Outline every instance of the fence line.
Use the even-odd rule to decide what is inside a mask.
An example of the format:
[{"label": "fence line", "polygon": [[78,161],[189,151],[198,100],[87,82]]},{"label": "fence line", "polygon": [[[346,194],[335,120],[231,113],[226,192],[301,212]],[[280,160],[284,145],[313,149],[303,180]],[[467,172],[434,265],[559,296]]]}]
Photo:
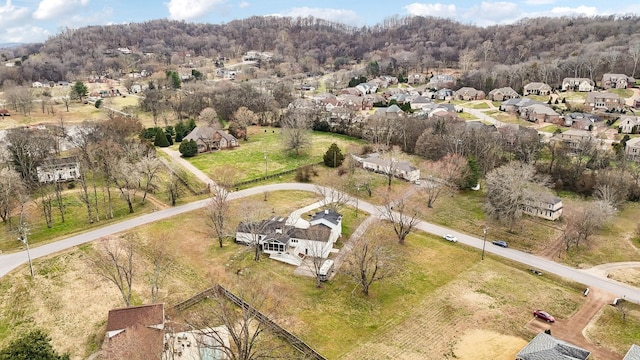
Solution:
[{"label": "fence line", "polygon": [[234,188],[255,183],[263,181],[274,178],[279,176],[286,175],[296,172],[299,169],[303,168],[307,166],[312,166],[312,167],[323,164],[325,162],[316,162],[318,163],[307,164],[294,169],[286,170],[281,172],[270,174],[257,178],[249,180],[239,182],[232,185],[232,188]]},{"label": "fence line", "polygon": [[184,310],[213,295],[218,294],[222,295],[226,298],[247,311],[277,335],[288,341],[290,345],[311,359],[326,360],[324,357],[299,338],[277,324],[267,316],[262,313],[221,285],[217,285],[201,292],[175,305],[174,309],[180,311]]}]

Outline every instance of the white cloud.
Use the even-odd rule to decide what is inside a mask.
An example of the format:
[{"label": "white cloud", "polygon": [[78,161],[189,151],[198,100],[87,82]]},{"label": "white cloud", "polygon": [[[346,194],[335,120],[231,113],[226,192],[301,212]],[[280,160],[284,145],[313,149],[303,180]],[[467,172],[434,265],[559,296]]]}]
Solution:
[{"label": "white cloud", "polygon": [[364,24],[364,19],[352,10],[327,8],[318,8],[301,7],[297,8],[293,8],[287,13],[282,16],[295,17],[306,17],[310,16],[327,20],[356,26],[360,26]]},{"label": "white cloud", "polygon": [[452,18],[456,16],[457,10],[456,6],[453,4],[431,3],[413,3],[403,7],[410,15],[419,16],[424,16],[443,17]]},{"label": "white cloud", "polygon": [[576,15],[580,15],[593,16],[601,14],[596,7],[590,7],[581,5],[575,8],[565,7],[555,7],[550,10],[550,16],[561,16]]},{"label": "white cloud", "polygon": [[552,4],[556,2],[556,0],[525,0],[524,3],[528,5],[547,5]]},{"label": "white cloud", "polygon": [[247,2],[245,1],[243,1],[239,3],[238,6],[240,8],[245,8],[249,6],[250,4]]},{"label": "white cloud", "polygon": [[0,6],[0,19],[2,19],[0,23],[0,28],[1,30],[4,26],[19,22],[29,16],[29,9],[25,7],[14,6],[11,0],[7,0],[6,4],[4,6]]},{"label": "white cloud", "polygon": [[45,20],[52,19],[64,16],[74,12],[79,7],[88,5],[89,0],[42,0],[39,4],[37,9],[32,15],[34,19]]},{"label": "white cloud", "polygon": [[35,26],[28,25],[26,26],[21,26],[8,28],[4,29],[4,30],[0,36],[0,43],[8,43],[12,42],[21,43],[28,43],[43,42],[52,35],[48,30]]},{"label": "white cloud", "polygon": [[467,18],[477,20],[478,25],[506,23],[514,21],[521,13],[520,9],[515,3],[507,2],[489,2],[483,1],[479,7],[472,8],[466,15]]},{"label": "white cloud", "polygon": [[169,18],[173,20],[190,20],[202,17],[213,10],[218,6],[223,4],[226,0],[171,0],[167,5],[169,13]]}]

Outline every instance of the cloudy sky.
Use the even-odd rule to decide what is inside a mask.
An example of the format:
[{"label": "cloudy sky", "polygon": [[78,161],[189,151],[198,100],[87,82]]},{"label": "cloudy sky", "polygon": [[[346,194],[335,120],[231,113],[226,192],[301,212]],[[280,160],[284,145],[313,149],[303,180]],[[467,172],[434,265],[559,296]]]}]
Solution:
[{"label": "cloudy sky", "polygon": [[525,17],[579,15],[640,14],[640,2],[635,0],[601,1],[581,0],[524,0],[502,1],[450,0],[440,2],[419,2],[408,0],[327,0],[319,1],[297,0],[103,0],[0,0],[0,43],[17,42],[41,42],[65,28],[75,28],[90,25],[101,25],[134,22],[163,18],[193,22],[223,23],[255,15],[312,16],[357,26],[373,25],[392,15],[426,15],[451,18],[461,22],[483,26],[494,24],[507,24]]}]

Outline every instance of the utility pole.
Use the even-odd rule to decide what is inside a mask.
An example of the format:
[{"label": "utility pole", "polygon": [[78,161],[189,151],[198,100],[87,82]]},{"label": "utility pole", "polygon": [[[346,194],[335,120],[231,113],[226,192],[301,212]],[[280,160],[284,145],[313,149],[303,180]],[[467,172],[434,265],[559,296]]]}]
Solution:
[{"label": "utility pole", "polygon": [[19,235],[18,240],[22,242],[26,247],[31,277],[34,278],[34,274],[32,265],[32,261],[30,255],[30,251],[28,242],[28,238],[29,232],[28,225],[22,221],[21,222],[18,229]]},{"label": "utility pole", "polygon": [[485,252],[486,240],[486,236],[488,228],[485,226],[484,225],[482,229],[483,231],[483,243],[482,254],[481,259],[484,260]]}]

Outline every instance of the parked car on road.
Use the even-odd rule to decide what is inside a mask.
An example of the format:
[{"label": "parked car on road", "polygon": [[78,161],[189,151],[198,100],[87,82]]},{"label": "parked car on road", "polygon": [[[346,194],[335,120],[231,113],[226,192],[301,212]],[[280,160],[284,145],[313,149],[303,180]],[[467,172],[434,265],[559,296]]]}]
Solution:
[{"label": "parked car on road", "polygon": [[457,238],[454,236],[450,234],[446,234],[442,237],[446,240],[452,242],[457,242]]},{"label": "parked car on road", "polygon": [[507,248],[508,246],[507,242],[502,240],[496,240],[492,242],[495,245],[502,247]]},{"label": "parked car on road", "polygon": [[530,268],[531,269],[527,269],[531,272],[536,275],[540,275],[544,274],[540,271],[536,269]]},{"label": "parked car on road", "polygon": [[553,316],[546,312],[542,310],[537,310],[533,312],[533,316],[540,319],[544,320],[548,322],[555,322],[555,320]]}]

